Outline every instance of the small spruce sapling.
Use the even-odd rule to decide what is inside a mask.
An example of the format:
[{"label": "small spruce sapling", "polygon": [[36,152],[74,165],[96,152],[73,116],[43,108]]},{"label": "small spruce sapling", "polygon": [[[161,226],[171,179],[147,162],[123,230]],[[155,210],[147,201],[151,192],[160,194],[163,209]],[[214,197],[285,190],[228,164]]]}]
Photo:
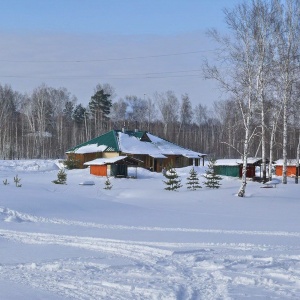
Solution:
[{"label": "small spruce sapling", "polygon": [[169,168],[164,176],[168,180],[164,181],[163,182],[168,186],[164,189],[166,190],[173,191],[177,191],[181,186],[182,188],[181,181],[181,180],[176,171],[173,167],[169,167]]},{"label": "small spruce sapling", "polygon": [[21,184],[20,183],[21,179],[17,176],[19,175],[17,175],[14,177],[14,181],[16,185],[16,187],[20,187],[23,185]]},{"label": "small spruce sapling", "polygon": [[186,181],[187,187],[187,189],[193,190],[194,191],[200,188],[202,188],[199,183],[199,180],[198,175],[194,168],[191,169],[189,174],[190,174],[188,178],[187,176],[187,183]]},{"label": "small spruce sapling", "polygon": [[208,169],[206,170],[206,174],[202,175],[206,178],[206,181],[204,183],[206,187],[215,189],[215,188],[217,189],[221,186],[220,182],[222,179],[222,177],[216,174],[215,169],[215,164],[216,160],[212,158],[211,158],[208,164]]},{"label": "small spruce sapling", "polygon": [[64,169],[60,169],[57,175],[57,179],[53,181],[52,182],[56,184],[66,184],[67,179],[67,175]]},{"label": "small spruce sapling", "polygon": [[105,182],[105,186],[104,189],[108,190],[112,189],[112,185],[109,179],[109,178],[108,176]]}]

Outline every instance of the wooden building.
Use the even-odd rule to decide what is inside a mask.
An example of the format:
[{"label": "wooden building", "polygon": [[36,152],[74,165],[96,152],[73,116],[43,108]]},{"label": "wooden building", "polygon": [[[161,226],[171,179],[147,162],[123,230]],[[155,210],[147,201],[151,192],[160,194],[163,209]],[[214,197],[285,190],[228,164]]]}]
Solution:
[{"label": "wooden building", "polygon": [[[146,131],[140,131],[138,130],[130,131],[122,129],[124,130],[113,130],[86,142],[69,149],[66,153],[69,161],[73,161],[77,168],[83,168],[87,166],[86,163],[99,158],[111,159],[116,157],[123,156],[130,157],[138,160],[138,166],[143,167],[156,172],[161,172],[162,168],[171,165],[174,167],[197,166],[201,164],[204,165],[204,158],[207,155],[187,149],[154,135]],[[99,168],[97,172],[100,172]]]},{"label": "wooden building", "polygon": [[85,166],[90,166],[90,174],[101,176],[127,177],[128,175],[128,166],[133,166],[137,167],[139,163],[141,163],[142,162],[134,158],[125,156],[115,156],[117,157],[109,158],[100,158],[84,163]]},{"label": "wooden building", "polygon": [[[296,175],[297,169],[296,164],[297,166],[297,162],[296,159],[288,159],[287,162],[287,176],[291,177],[295,177]],[[282,176],[283,170],[283,161],[282,159],[275,161],[275,175],[280,176]]]},{"label": "wooden building", "polygon": [[[218,175],[230,176],[235,177],[242,177],[243,162],[242,159],[220,159],[216,161],[215,166],[215,170]],[[247,160],[247,166],[246,177],[249,178],[255,179],[256,177],[256,168],[259,167],[260,171],[260,178],[261,176],[261,169],[262,159],[260,158],[255,158],[249,157]]]}]

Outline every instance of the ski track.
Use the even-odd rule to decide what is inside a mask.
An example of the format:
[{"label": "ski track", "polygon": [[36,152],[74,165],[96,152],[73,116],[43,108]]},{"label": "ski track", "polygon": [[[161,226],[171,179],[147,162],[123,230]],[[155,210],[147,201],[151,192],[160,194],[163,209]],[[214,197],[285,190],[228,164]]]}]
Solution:
[{"label": "ski track", "polygon": [[[54,245],[58,247],[72,247],[89,251],[82,256],[74,258],[54,259],[49,261],[6,264],[0,264],[0,279],[7,279],[24,285],[28,285],[37,290],[44,290],[68,299],[163,299],[193,300],[198,299],[300,299],[300,246],[296,247],[281,245],[273,246],[244,243],[181,243],[125,241],[101,238],[74,236],[44,233],[24,232],[0,229],[0,238],[10,240],[14,242],[21,247],[26,244],[46,245]],[[97,224],[57,219],[49,219],[21,213],[5,208],[0,208],[0,214],[3,221],[18,222],[41,222],[72,226],[82,226],[94,228],[118,230],[131,230],[215,233],[221,234],[282,236],[299,237],[299,232],[283,232],[211,230],[183,228],[140,227]],[[120,259],[122,263],[112,263],[116,259]],[[250,293],[254,290],[255,294]]]},{"label": "ski track", "polygon": [[0,207],[0,215],[2,215],[3,220],[7,222],[24,222],[47,223],[60,225],[73,226],[77,226],[94,228],[116,230],[126,230],[149,231],[172,232],[206,233],[215,234],[247,235],[273,236],[292,237],[300,237],[300,232],[271,231],[256,231],[234,230],[203,229],[193,228],[172,228],[152,227],[134,226],[114,225],[110,225],[88,222],[84,222],[62,219],[53,218],[53,219],[38,217],[33,215],[21,213],[7,208]]}]

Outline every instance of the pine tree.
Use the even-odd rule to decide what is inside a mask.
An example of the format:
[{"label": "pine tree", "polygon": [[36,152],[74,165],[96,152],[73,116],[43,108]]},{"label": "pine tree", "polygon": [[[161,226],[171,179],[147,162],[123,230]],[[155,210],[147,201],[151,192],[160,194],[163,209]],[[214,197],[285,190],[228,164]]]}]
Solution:
[{"label": "pine tree", "polygon": [[69,154],[66,160],[63,161],[65,167],[70,170],[73,169],[79,168],[80,162],[76,157],[74,153],[69,153]]},{"label": "pine tree", "polygon": [[80,104],[76,106],[73,112],[72,117],[74,120],[76,124],[82,124],[84,121],[85,116],[86,112],[86,109]]},{"label": "pine tree", "polygon": [[14,177],[14,181],[16,185],[16,187],[20,187],[23,185],[21,184],[20,183],[21,179],[17,176],[19,175],[17,175]]},{"label": "pine tree", "polygon": [[112,104],[112,100],[110,98],[110,94],[107,94],[103,91],[105,90],[99,90],[92,96],[90,101],[89,103],[89,107],[94,116],[98,112],[102,113],[106,118],[109,115]]},{"label": "pine tree", "polygon": [[57,180],[52,181],[53,183],[58,184],[66,184],[67,179],[67,175],[64,169],[60,169],[57,175]]},{"label": "pine tree", "polygon": [[105,182],[105,187],[103,188],[109,190],[112,189],[112,185],[109,179],[109,178],[108,176]]},{"label": "pine tree", "polygon": [[192,190],[196,190],[200,188],[202,188],[199,184],[199,180],[198,175],[194,168],[193,167],[190,171],[190,174],[188,178],[187,176],[187,188]]},{"label": "pine tree", "polygon": [[181,180],[176,171],[174,168],[170,167],[164,176],[166,177],[167,181],[162,181],[168,186],[164,189],[171,191],[175,191],[182,187],[181,182]]},{"label": "pine tree", "polygon": [[220,180],[222,180],[221,176],[217,175],[215,172],[215,159],[211,158],[208,165],[208,168],[205,175],[202,175],[206,178],[206,182],[204,182],[205,186],[209,188],[214,188],[218,189],[220,186]]}]

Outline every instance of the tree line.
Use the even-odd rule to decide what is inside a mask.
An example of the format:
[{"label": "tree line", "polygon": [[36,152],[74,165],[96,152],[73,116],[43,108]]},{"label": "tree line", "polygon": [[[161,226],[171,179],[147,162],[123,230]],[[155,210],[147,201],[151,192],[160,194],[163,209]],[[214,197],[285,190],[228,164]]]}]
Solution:
[{"label": "tree line", "polygon": [[[212,157],[219,158],[240,158],[243,150],[244,129],[242,125],[243,120],[236,103],[232,100],[217,101],[210,107],[200,103],[193,106],[187,93],[179,97],[172,91],[168,91],[141,98],[136,96],[126,96],[116,100],[114,88],[108,84],[97,85],[87,106],[77,102],[77,98],[65,88],[53,88],[44,84],[34,89],[30,95],[14,91],[9,85],[0,85],[0,159],[63,158],[67,149],[84,142],[113,129],[144,130],[154,134],[192,150],[207,154]],[[299,126],[294,124],[298,112],[294,110],[295,116],[288,119],[288,156],[292,158],[296,157],[297,144],[299,140]],[[274,150],[274,159],[282,158],[282,111],[276,126]],[[253,137],[249,146],[249,156],[261,156],[261,136],[258,132]],[[272,125],[272,118],[268,118],[268,125]],[[252,126],[259,127],[259,121]],[[267,129],[267,135],[271,136],[271,132]],[[269,111],[273,108],[270,102]]]}]

